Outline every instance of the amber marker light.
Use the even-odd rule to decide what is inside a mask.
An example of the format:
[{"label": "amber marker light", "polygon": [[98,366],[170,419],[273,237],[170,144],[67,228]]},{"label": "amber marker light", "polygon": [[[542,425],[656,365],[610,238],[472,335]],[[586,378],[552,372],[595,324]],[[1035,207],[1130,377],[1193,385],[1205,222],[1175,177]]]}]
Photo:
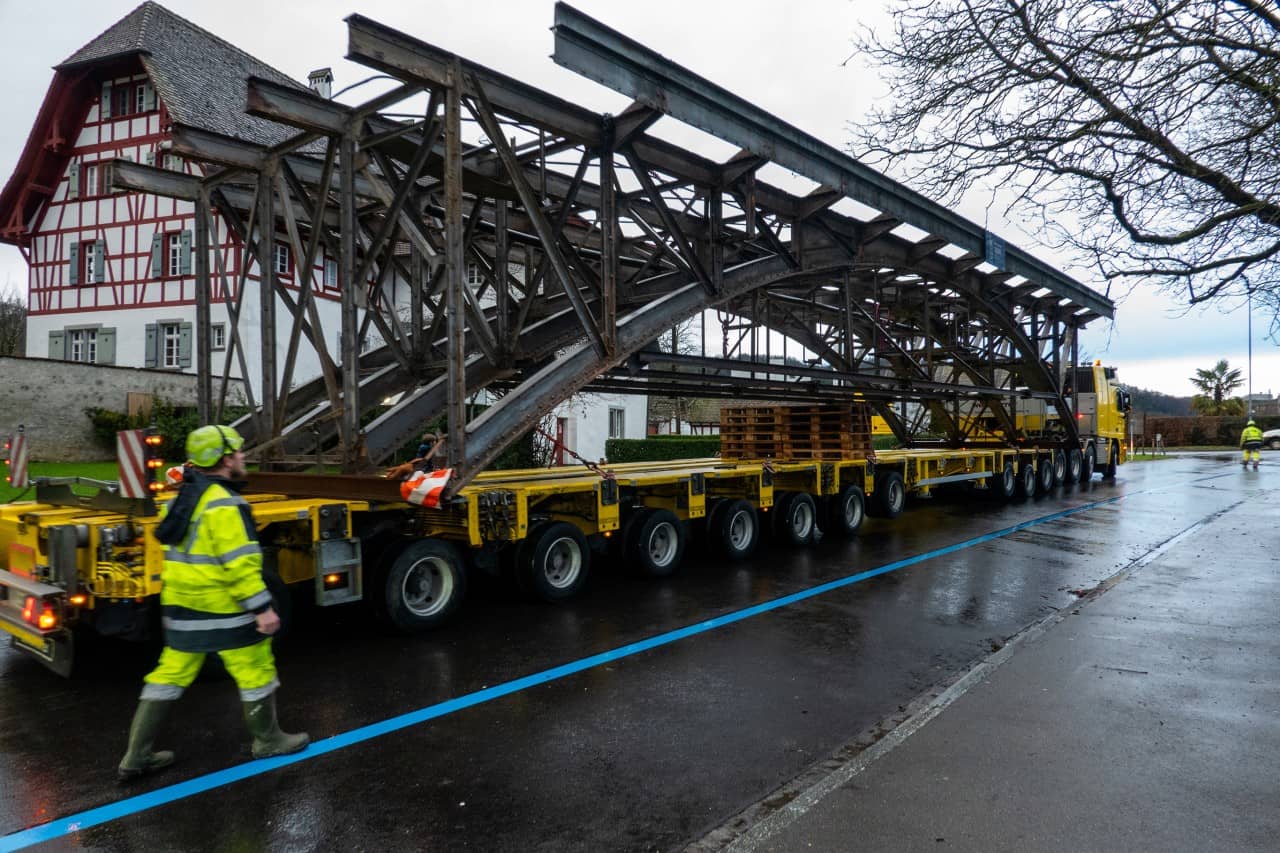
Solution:
[{"label": "amber marker light", "polygon": [[78,607],[84,605],[87,601],[87,596],[83,594],[75,594],[70,597],[69,600],[71,604]]},{"label": "amber marker light", "polygon": [[58,618],[55,612],[50,609],[45,609],[39,616],[37,626],[42,630],[49,630],[57,627]]}]

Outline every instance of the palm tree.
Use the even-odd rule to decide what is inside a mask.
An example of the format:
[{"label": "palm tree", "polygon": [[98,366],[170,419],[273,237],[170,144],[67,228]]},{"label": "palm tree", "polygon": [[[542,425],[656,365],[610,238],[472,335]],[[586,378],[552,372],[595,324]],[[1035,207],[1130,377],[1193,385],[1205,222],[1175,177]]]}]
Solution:
[{"label": "palm tree", "polygon": [[1231,392],[1243,384],[1242,370],[1238,368],[1230,368],[1227,360],[1222,359],[1211,369],[1196,369],[1196,376],[1190,377],[1190,381],[1202,393],[1193,398],[1192,408],[1200,414],[1208,415],[1231,414],[1240,406],[1231,404],[1239,402],[1227,398]]}]

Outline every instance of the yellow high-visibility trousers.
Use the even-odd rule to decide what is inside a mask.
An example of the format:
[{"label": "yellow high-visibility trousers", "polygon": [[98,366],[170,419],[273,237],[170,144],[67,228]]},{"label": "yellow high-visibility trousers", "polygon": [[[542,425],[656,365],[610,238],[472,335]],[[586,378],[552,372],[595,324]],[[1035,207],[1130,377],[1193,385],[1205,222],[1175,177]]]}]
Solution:
[{"label": "yellow high-visibility trousers", "polygon": [[[268,697],[279,685],[271,644],[271,638],[267,637],[255,644],[240,648],[217,651],[228,673],[238,685],[243,702],[256,701]],[[206,653],[179,651],[166,646],[163,650],[156,668],[145,677],[141,699],[168,701],[176,700],[196,678],[205,660]]]}]

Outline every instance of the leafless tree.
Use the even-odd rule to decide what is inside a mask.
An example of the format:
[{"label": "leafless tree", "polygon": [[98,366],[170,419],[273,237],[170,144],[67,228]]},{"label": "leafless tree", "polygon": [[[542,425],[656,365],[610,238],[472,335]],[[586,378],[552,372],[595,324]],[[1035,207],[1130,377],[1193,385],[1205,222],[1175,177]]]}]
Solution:
[{"label": "leafless tree", "polygon": [[1060,236],[1061,244],[1092,262],[1111,284],[1155,282],[1192,304],[1251,292],[1275,314],[1280,310],[1280,10],[1267,0],[900,0],[891,34],[864,33],[857,41],[892,84],[893,100],[854,130],[853,152],[870,162],[902,168],[907,180],[928,194],[952,202],[974,187],[1013,189],[1012,210],[1034,211]]},{"label": "leafless tree", "polygon": [[27,311],[26,299],[9,285],[0,291],[0,356],[25,356],[25,335]]}]

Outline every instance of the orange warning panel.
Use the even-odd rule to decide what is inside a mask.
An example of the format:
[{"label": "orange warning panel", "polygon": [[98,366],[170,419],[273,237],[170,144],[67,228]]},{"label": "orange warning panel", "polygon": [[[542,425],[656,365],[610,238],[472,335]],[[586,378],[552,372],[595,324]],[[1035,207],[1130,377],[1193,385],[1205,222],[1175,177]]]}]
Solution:
[{"label": "orange warning panel", "polygon": [[34,578],[36,563],[36,553],[32,547],[12,542],[9,547],[8,558],[8,570],[17,575],[30,579]]}]

